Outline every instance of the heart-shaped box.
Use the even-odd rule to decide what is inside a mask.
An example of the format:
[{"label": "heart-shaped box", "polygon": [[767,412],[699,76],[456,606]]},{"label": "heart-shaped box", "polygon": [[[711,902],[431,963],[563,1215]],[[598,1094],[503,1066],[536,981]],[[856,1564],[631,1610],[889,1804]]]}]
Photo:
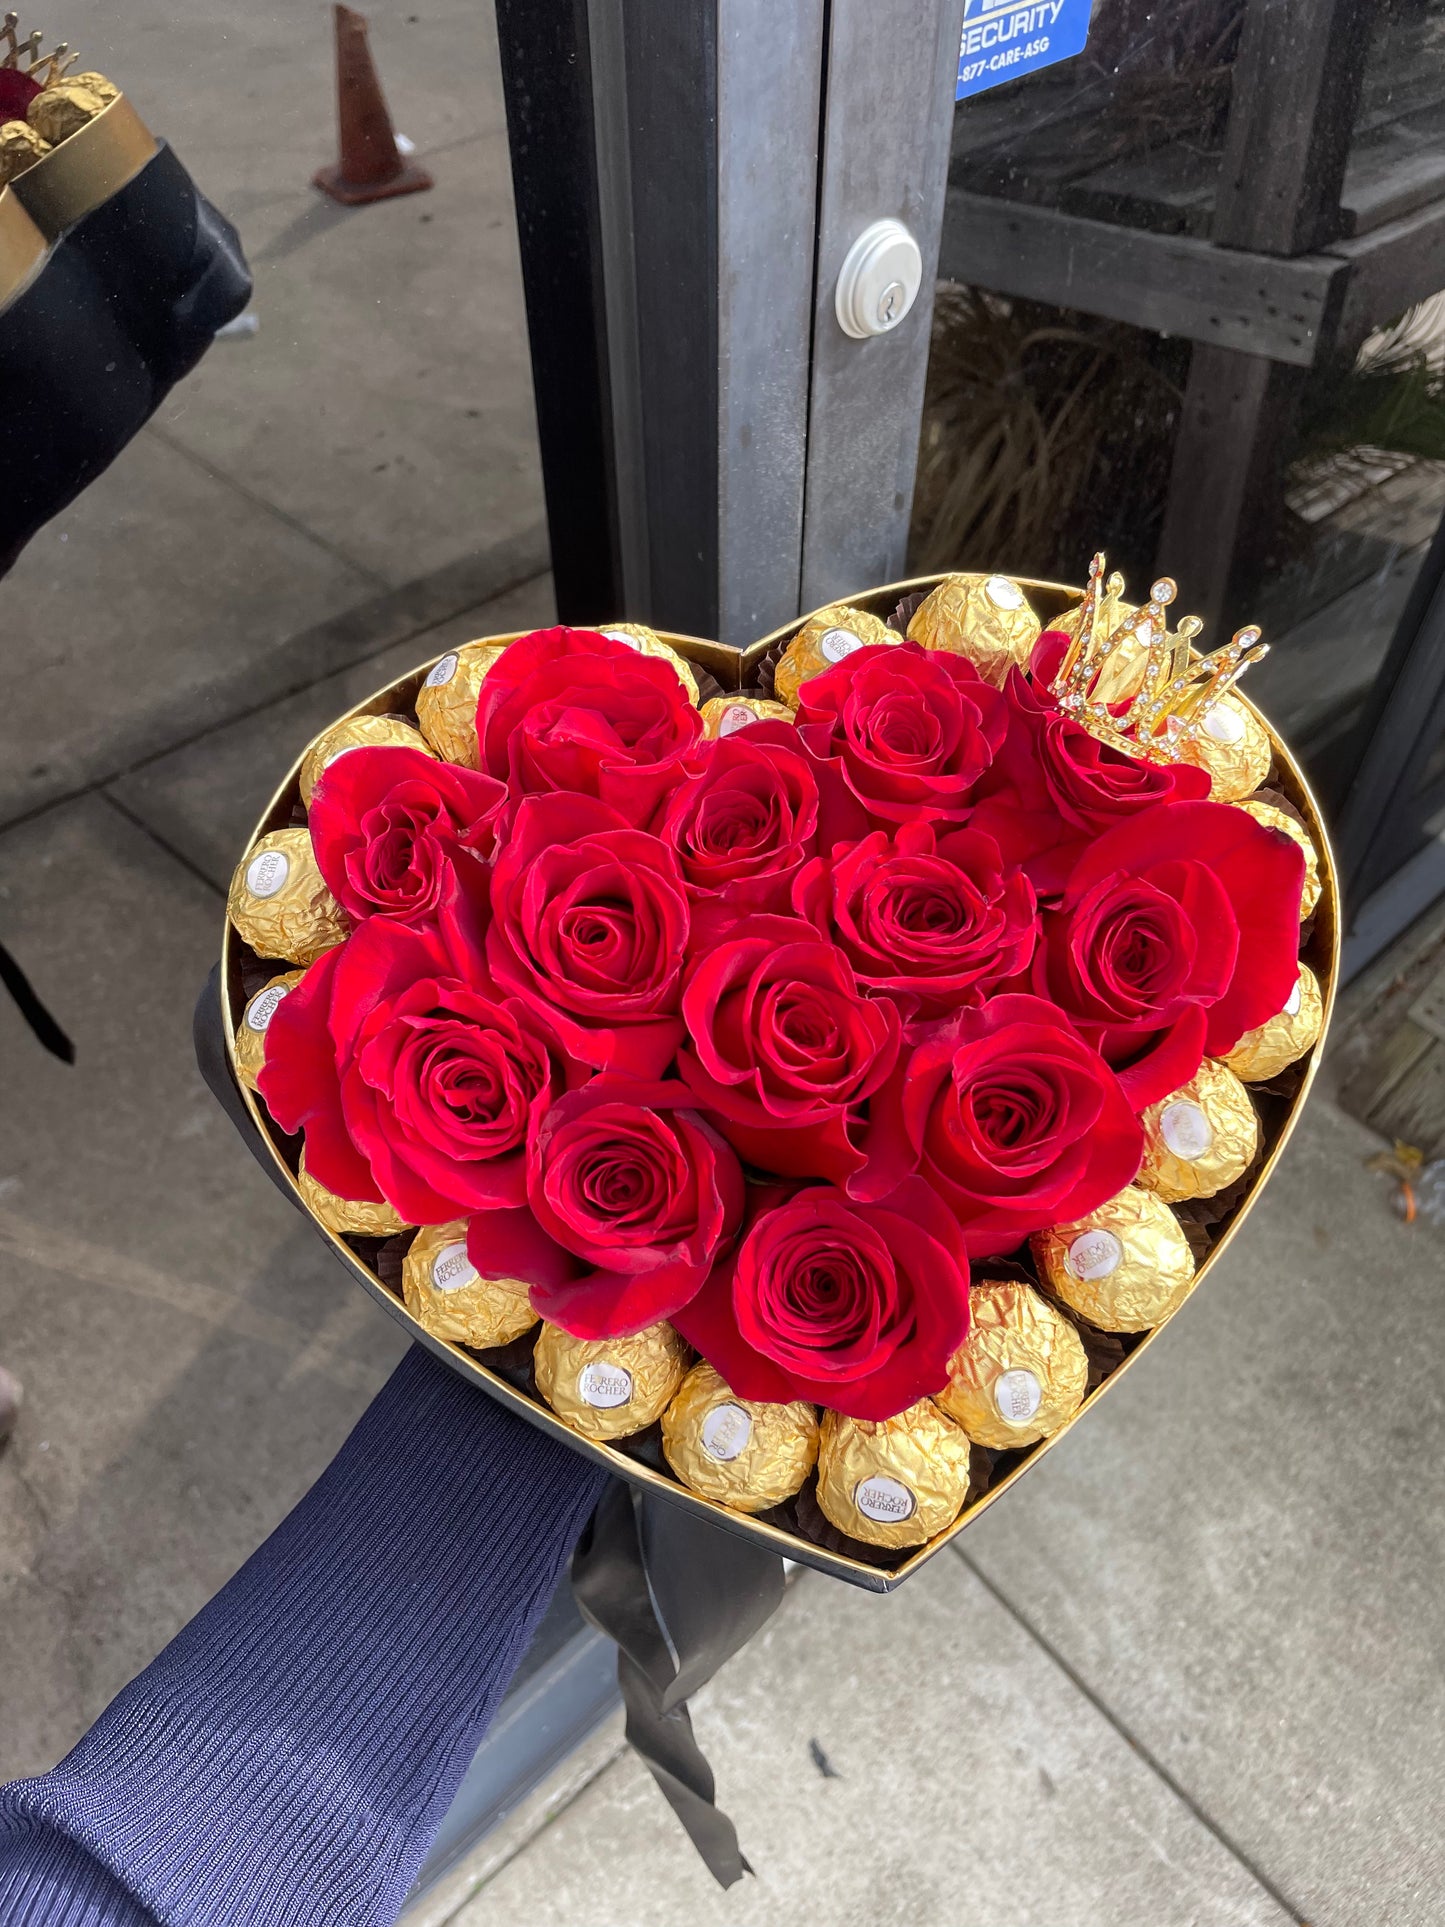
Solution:
[{"label": "heart-shaped box", "polygon": [[[815,1541],[766,1518],[749,1516],[697,1495],[671,1476],[656,1445],[656,1427],[618,1443],[600,1443],[579,1436],[533,1394],[528,1338],[495,1354],[479,1354],[433,1335],[408,1311],[394,1282],[399,1270],[400,1240],[347,1240],[308,1215],[353,1277],[417,1340],[466,1378],[534,1425],[553,1434],[618,1476],[768,1550],[874,1592],[890,1592],[1009,1491],[1025,1470],[1058,1444],[1164,1330],[1174,1311],[1152,1329],[1120,1340],[1122,1356],[1053,1435],[1001,1458],[986,1490],[967,1501],[955,1521],[924,1544],[889,1556],[861,1546],[857,1554]],[[1235,1236],[1267,1181],[1298,1120],[1322,1052],[1337,983],[1341,935],[1336,871],[1319,807],[1284,741],[1237,691],[1265,729],[1275,754],[1274,784],[1303,818],[1319,854],[1321,893],[1300,955],[1319,981],[1323,1012],[1318,1041],[1300,1066],[1297,1087],[1263,1116],[1263,1154],[1247,1193],[1231,1205],[1214,1229],[1194,1280],[1196,1289]],[[659,631],[661,639],[731,692],[751,685],[759,665],[805,625],[806,615],[741,651],[702,639]],[[222,941],[221,1004],[232,1073],[236,1073],[235,1036],[248,996],[279,967],[256,958],[228,922]],[[306,1211],[296,1172],[299,1143],[278,1132],[262,1103],[237,1076],[240,1096],[285,1185]],[[345,717],[411,715],[417,692],[437,658],[402,676],[347,712]],[[299,787],[307,746],[264,811],[247,849],[266,833],[305,822]],[[885,585],[847,599],[849,606],[886,618],[904,598],[929,591],[945,578],[934,576]],[[1065,585],[1016,577],[1045,626],[1078,603],[1080,591]],[[510,633],[481,640],[500,645],[516,639]]]}]

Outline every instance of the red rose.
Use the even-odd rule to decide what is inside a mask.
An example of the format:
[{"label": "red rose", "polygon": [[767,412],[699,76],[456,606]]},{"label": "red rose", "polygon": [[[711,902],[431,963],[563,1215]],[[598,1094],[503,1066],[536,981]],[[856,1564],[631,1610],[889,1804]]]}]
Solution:
[{"label": "red rose", "polygon": [[969,1329],[969,1273],[963,1238],[950,1212],[922,1180],[914,1177],[874,1204],[856,1204],[832,1187],[809,1187],[757,1217],[733,1257],[717,1265],[701,1291],[676,1318],[677,1328],[741,1397],[763,1401],[811,1400],[858,1419],[882,1421],[946,1385],[949,1364]]},{"label": "red rose", "polygon": [[318,866],[333,895],[356,920],[381,912],[410,922],[435,914],[456,875],[465,885],[478,862],[492,850],[494,823],[506,799],[506,787],[485,775],[436,760],[407,747],[358,747],[337,758],[324,770],[311,801],[309,824]]},{"label": "red rose", "polygon": [[699,1288],[719,1250],[739,1227],[745,1187],[736,1157],[694,1111],[692,1096],[682,1085],[600,1077],[562,1099],[542,1118],[530,1146],[526,1210],[481,1213],[470,1222],[467,1251],[483,1276],[521,1279],[540,1315],[580,1338],[598,1338],[632,1333],[675,1314]]},{"label": "red rose", "polygon": [[899,1132],[918,1158],[920,1170],[958,1217],[972,1256],[996,1255],[1009,1251],[1031,1232],[1082,1217],[1123,1188],[1137,1173],[1143,1150],[1142,1132],[1115,1075],[1053,1005],[1035,997],[1004,994],[975,1009],[962,1009],[915,1050],[889,1088],[886,1103],[875,1104],[879,1131]]},{"label": "red rose", "polygon": [[485,940],[488,963],[496,982],[516,993],[553,1030],[578,1062],[651,1079],[662,1074],[683,1035],[679,1009],[682,967],[689,934],[688,900],[674,855],[658,838],[630,827],[617,812],[590,796],[551,795],[524,799],[492,872],[492,921]]},{"label": "red rose", "polygon": [[839,780],[840,800],[831,784],[822,792],[825,808],[823,847],[923,815],[958,822],[968,815],[974,787],[990,765],[1008,727],[1004,696],[984,681],[969,661],[947,652],[927,652],[907,643],[866,648],[801,686],[797,734],[807,751]]},{"label": "red rose", "polygon": [[527,1136],[562,1088],[562,1071],[546,1036],[520,1001],[459,978],[439,934],[372,917],[314,967],[278,1007],[269,1031],[260,1093],[283,1130],[305,1130],[308,1168],[320,1184],[346,1198],[384,1198],[410,1223],[437,1223],[479,1210],[521,1205],[526,1195]]},{"label": "red rose", "polygon": [[511,643],[483,681],[478,702],[477,727],[481,770],[508,782],[517,796],[561,791],[599,797],[636,826],[649,822],[661,798],[684,774],[683,759],[701,736],[701,722],[673,668],[663,659],[641,656],[624,644],[591,631],[558,628],[536,632]]},{"label": "red rose", "polygon": [[894,1070],[900,1048],[900,1020],[894,1006],[861,993],[845,955],[803,920],[762,915],[744,920],[690,967],[682,1004],[688,1039],[677,1060],[681,1077],[742,1158],[775,1173],[847,1183],[865,1170],[865,1103]]},{"label": "red rose", "polygon": [[1258,824],[1244,811],[1208,802],[1187,802],[1143,811],[1088,845],[1073,870],[1058,909],[1044,918],[1044,941],[1034,961],[1033,988],[1052,999],[1116,1069],[1136,1111],[1159,1100],[1195,1075],[1204,1055],[1221,1056],[1282,1006],[1297,978],[1299,905],[1304,872],[1303,854],[1293,841]]},{"label": "red rose", "polygon": [[1052,698],[1035,692],[1020,673],[1013,672],[1005,690],[1009,718],[1006,739],[997,754],[970,824],[996,838],[1006,866],[1024,866],[1040,895],[1057,895],[1085,843],[1124,819],[1161,802],[1207,797],[1211,781],[1205,771],[1186,764],[1156,765],[1106,745],[1059,710]]},{"label": "red rose", "polygon": [[934,824],[919,822],[900,826],[892,838],[879,831],[836,854],[830,864],[816,858],[803,873],[794,896],[798,909],[824,929],[831,925],[861,984],[898,1002],[905,1017],[942,1015],[962,1002],[977,1003],[989,988],[1025,970],[1033,953],[1037,929],[1034,890],[1020,871],[1005,876],[995,841],[972,829],[939,832]]},{"label": "red rose", "polygon": [[740,910],[786,910],[792,880],[814,848],[818,816],[818,788],[807,759],[795,747],[792,725],[763,721],[703,746],[701,767],[669,794],[656,825],[657,833],[673,852],[691,893],[714,895]]}]

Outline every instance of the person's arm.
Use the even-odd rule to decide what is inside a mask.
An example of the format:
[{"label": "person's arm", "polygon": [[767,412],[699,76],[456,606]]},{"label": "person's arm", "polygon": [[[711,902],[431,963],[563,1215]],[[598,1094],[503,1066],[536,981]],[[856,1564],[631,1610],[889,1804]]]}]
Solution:
[{"label": "person's arm", "polygon": [[606,1481],[603,1472],[514,1416],[414,1347],[311,1492],[211,1603],[113,1703],[54,1772],[0,1790],[0,1920],[10,1927],[362,1927],[392,1922]]}]

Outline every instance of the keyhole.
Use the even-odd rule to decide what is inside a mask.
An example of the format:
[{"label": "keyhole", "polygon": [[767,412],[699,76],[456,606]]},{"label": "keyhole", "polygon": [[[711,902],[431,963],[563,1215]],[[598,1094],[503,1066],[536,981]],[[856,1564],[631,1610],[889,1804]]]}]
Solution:
[{"label": "keyhole", "polygon": [[897,318],[904,291],[901,283],[895,280],[886,287],[880,298],[878,308],[879,320],[885,323],[891,323]]}]

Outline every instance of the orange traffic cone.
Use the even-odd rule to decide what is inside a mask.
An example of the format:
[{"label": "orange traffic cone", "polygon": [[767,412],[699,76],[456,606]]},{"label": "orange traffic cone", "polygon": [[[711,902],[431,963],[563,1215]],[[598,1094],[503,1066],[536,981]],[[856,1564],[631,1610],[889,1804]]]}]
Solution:
[{"label": "orange traffic cone", "polygon": [[432,178],[424,169],[401,156],[369,48],[367,18],[343,4],[334,7],[337,67],[340,159],[314,175],[313,184],[341,203],[355,205],[432,188]]}]

